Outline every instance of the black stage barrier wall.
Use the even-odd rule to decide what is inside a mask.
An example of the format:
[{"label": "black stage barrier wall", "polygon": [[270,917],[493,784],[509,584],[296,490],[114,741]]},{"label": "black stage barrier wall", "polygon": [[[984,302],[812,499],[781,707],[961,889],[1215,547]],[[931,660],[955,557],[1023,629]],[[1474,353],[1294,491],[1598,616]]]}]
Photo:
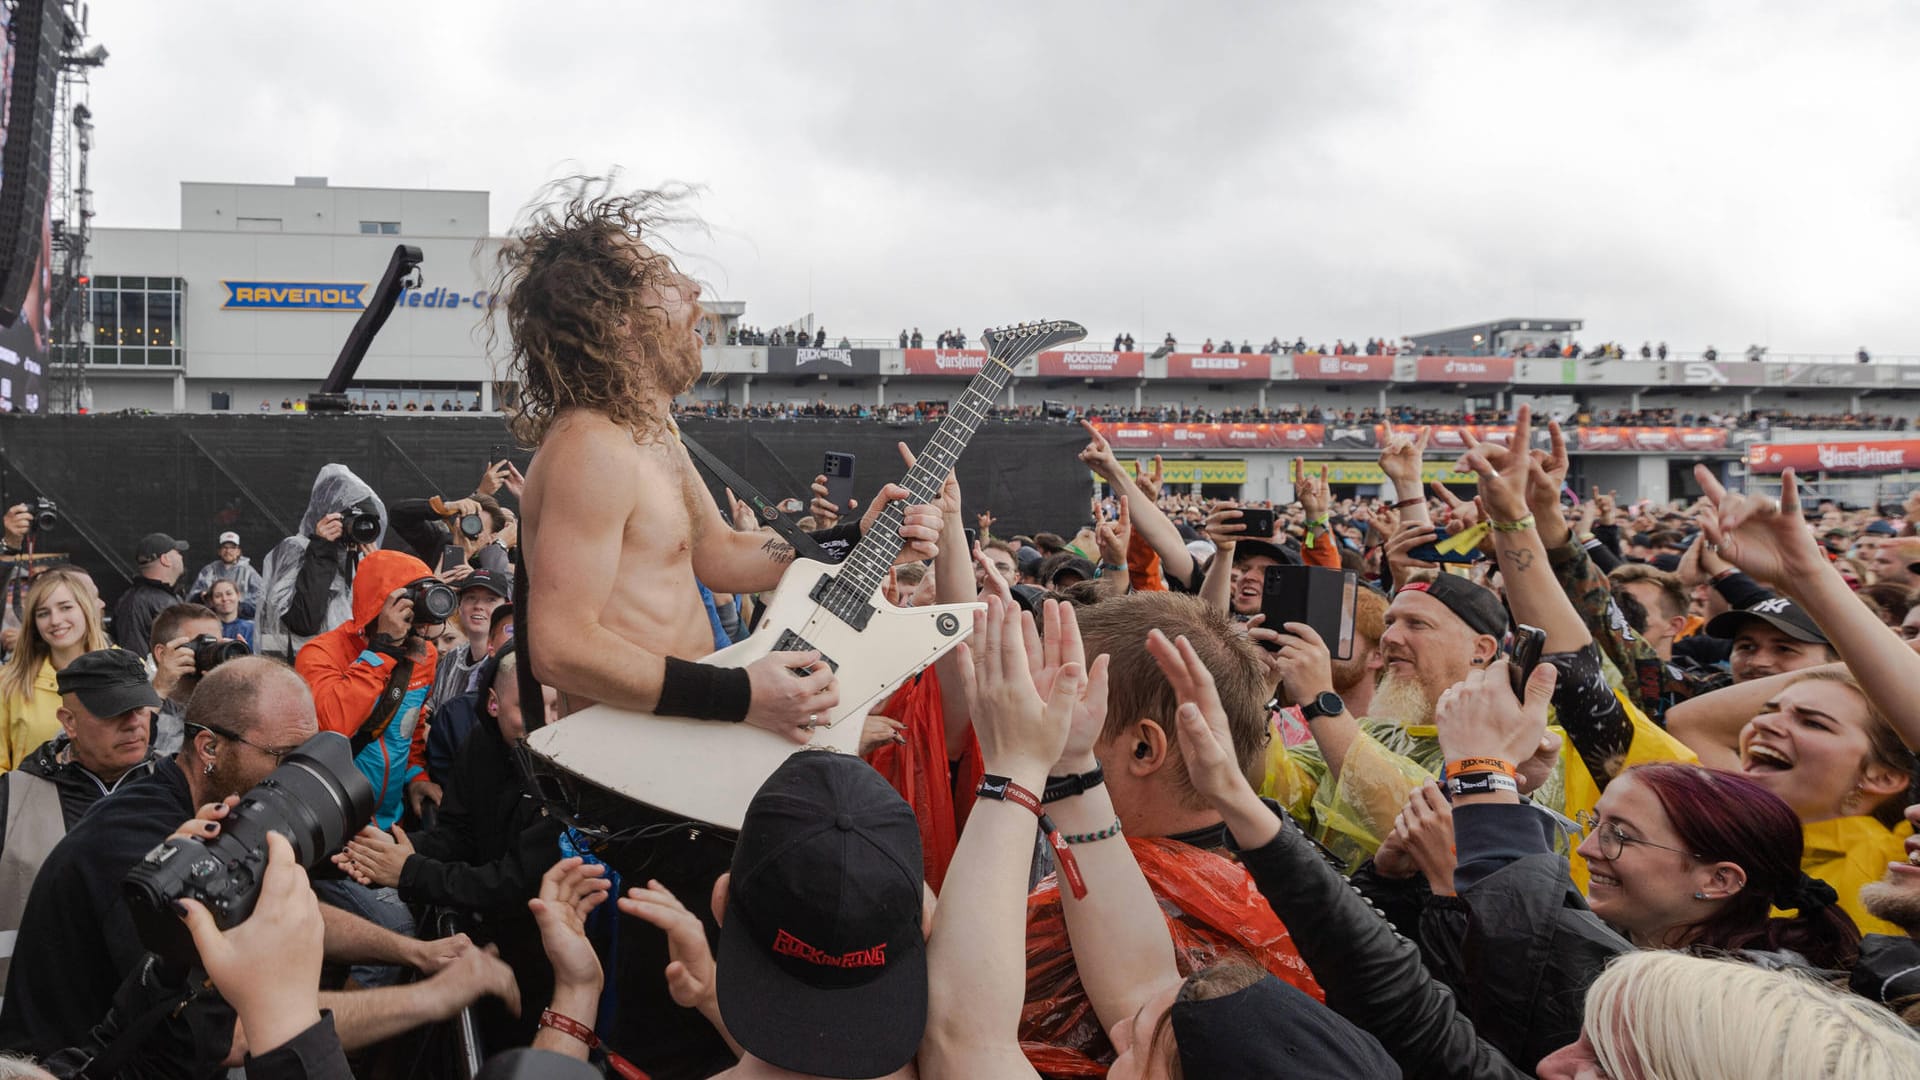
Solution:
[{"label": "black stage barrier wall", "polygon": [[[135,572],[132,550],[139,537],[156,530],[190,542],[188,576],[216,557],[217,534],[235,530],[257,570],[272,547],[298,527],[316,472],[328,462],[345,463],[387,500],[471,492],[487,461],[508,455],[525,469],[532,453],[513,447],[500,417],[433,417],[184,414],[152,416],[19,416],[0,424],[0,494],[9,506],[41,495],[57,502],[62,521],[53,532],[36,538],[37,551],[65,553],[94,576],[110,604]],[[1045,529],[1069,533],[1086,519],[1091,485],[1087,470],[1074,459],[1085,438],[1075,425],[989,422],[974,437],[958,468],[970,527],[977,511],[992,510],[1001,536]],[[681,426],[771,498],[805,497],[827,450],[856,454],[856,494],[863,508],[879,486],[905,474],[896,442],[917,449],[933,435],[934,424],[896,426],[872,421],[691,420]]]}]

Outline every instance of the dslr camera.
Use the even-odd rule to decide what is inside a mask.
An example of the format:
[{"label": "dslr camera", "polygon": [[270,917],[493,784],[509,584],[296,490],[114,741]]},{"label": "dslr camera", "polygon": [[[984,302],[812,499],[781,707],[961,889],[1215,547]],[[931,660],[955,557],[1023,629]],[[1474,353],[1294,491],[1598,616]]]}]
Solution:
[{"label": "dslr camera", "polygon": [[29,504],[32,514],[32,518],[29,528],[30,534],[48,532],[56,528],[60,520],[57,505],[51,500],[44,497],[38,497]]},{"label": "dslr camera", "polygon": [[368,502],[364,501],[335,511],[342,517],[343,537],[346,541],[357,544],[374,543],[380,539],[382,529],[380,517]]},{"label": "dslr camera", "polygon": [[304,742],[230,810],[215,838],[170,838],[149,852],[121,883],[140,938],[147,949],[180,968],[195,967],[199,958],[186,924],[172,911],[174,902],[187,897],[204,904],[223,931],[246,920],[256,904],[268,861],[267,834],[276,831],[289,840],[302,867],[310,868],[337,850],[372,817],[376,802],[370,781],[354,764],[349,739],[340,733],[322,732]]},{"label": "dslr camera", "polygon": [[204,675],[226,661],[250,655],[250,650],[245,641],[237,639],[224,639],[216,635],[204,634],[191,639],[184,647],[193,651],[196,674]]},{"label": "dslr camera", "polygon": [[458,593],[450,586],[434,577],[424,577],[406,585],[405,598],[411,600],[413,605],[413,623],[417,626],[448,622],[458,608]]}]

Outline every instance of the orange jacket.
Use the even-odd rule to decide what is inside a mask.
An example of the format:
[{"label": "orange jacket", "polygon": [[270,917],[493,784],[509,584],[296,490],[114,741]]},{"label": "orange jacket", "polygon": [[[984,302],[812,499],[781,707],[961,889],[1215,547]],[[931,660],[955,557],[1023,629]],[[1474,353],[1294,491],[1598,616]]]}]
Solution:
[{"label": "orange jacket", "polygon": [[[353,580],[352,619],[313,639],[299,651],[295,666],[313,694],[320,728],[353,737],[365,726],[392,674],[393,657],[370,650],[367,629],[374,624],[392,591],[431,575],[423,562],[412,555],[382,549],[360,561]],[[406,785],[425,772],[426,727],[422,712],[434,679],[439,654],[428,642],[425,657],[414,661],[403,699],[382,731],[359,751],[354,761],[374,785],[377,802],[374,823],[388,829],[404,810]]]}]

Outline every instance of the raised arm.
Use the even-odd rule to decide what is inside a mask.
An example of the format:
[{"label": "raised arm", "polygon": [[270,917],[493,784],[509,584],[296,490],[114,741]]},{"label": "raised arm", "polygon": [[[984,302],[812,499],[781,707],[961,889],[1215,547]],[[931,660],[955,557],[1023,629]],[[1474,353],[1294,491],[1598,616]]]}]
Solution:
[{"label": "raised arm", "polygon": [[1909,748],[1920,747],[1920,713],[1912,708],[1914,687],[1920,686],[1920,657],[1858,600],[1819,548],[1802,515],[1796,475],[1792,469],[1783,470],[1781,499],[1728,492],[1705,466],[1696,466],[1696,476],[1716,509],[1701,520],[1705,533],[1723,556],[1755,578],[1790,597],[1815,620],[1874,705],[1884,713]]},{"label": "raised arm", "polygon": [[1109,443],[1090,422],[1082,421],[1082,426],[1089,432],[1090,440],[1078,459],[1103,478],[1129,506],[1133,527],[1160,557],[1163,571],[1168,580],[1184,584],[1191,580],[1194,562],[1174,524],[1159,507],[1155,499],[1140,491],[1119,463]]},{"label": "raised arm", "polygon": [[[1531,427],[1530,406],[1520,406],[1509,446],[1481,442],[1469,431],[1465,432],[1471,449],[1461,462],[1480,476],[1480,497],[1487,510],[1498,565],[1503,577],[1507,602],[1516,622],[1536,626],[1547,632],[1546,653],[1576,652],[1593,642],[1585,623],[1560,588],[1547,557],[1536,516],[1529,512],[1529,485],[1538,486],[1552,493],[1544,500],[1536,494],[1531,501],[1544,506],[1550,500],[1557,509],[1558,485],[1552,476],[1556,467],[1564,475],[1565,451],[1557,423],[1551,425],[1555,453],[1544,463],[1536,463],[1528,450]],[[1565,523],[1555,513],[1555,525],[1564,535]]]},{"label": "raised arm", "polygon": [[1430,429],[1422,426],[1417,437],[1402,434],[1391,436],[1379,456],[1379,464],[1394,487],[1395,508],[1399,512],[1401,526],[1432,524],[1426,500],[1422,469],[1423,456],[1430,438]]}]

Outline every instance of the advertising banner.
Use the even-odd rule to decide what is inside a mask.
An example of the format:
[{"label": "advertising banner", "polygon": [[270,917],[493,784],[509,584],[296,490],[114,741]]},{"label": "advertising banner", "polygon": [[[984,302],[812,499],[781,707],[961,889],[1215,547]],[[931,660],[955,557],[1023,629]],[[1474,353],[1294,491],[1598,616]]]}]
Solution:
[{"label": "advertising banner", "polygon": [[1920,439],[1783,444],[1756,444],[1748,448],[1748,465],[1752,472],[1776,474],[1789,466],[1804,474],[1817,471],[1836,472],[1875,472],[1898,471],[1920,466]]},{"label": "advertising banner", "polygon": [[1423,382],[1467,382],[1506,383],[1512,380],[1514,372],[1514,361],[1510,358],[1484,357],[1420,356],[1417,362],[1418,379]]},{"label": "advertising banner", "polygon": [[1788,363],[1784,369],[1784,377],[1776,381],[1787,385],[1847,387],[1876,385],[1879,381],[1879,372],[1871,365],[1836,363]]},{"label": "advertising banner", "polygon": [[1167,374],[1169,378],[1220,380],[1242,379],[1265,380],[1271,377],[1270,355],[1247,353],[1172,353],[1167,358]]},{"label": "advertising banner", "polygon": [[1038,355],[1036,372],[1041,377],[1076,377],[1093,378],[1140,377],[1144,372],[1144,352],[1047,351]]},{"label": "advertising banner", "polygon": [[1295,378],[1311,380],[1329,381],[1386,382],[1392,379],[1394,368],[1394,356],[1339,356],[1308,353],[1293,356],[1293,370]]},{"label": "advertising banner", "polygon": [[[1169,484],[1238,484],[1247,482],[1247,469],[1245,460],[1162,460],[1162,481]],[[1135,461],[1123,459],[1122,466],[1129,475],[1136,475]],[[1101,478],[1095,477],[1097,483]]]},{"label": "advertising banner", "polygon": [[[1375,461],[1332,461],[1326,463],[1328,481],[1332,484],[1384,485],[1388,482],[1384,472]],[[1453,470],[1452,463],[1427,461],[1422,466],[1423,481],[1450,484],[1477,484],[1477,475],[1472,473],[1458,473]]]},{"label": "advertising banner", "polygon": [[782,346],[767,348],[768,373],[777,374],[876,375],[879,371],[879,349],[820,348]]},{"label": "advertising banner", "polygon": [[[1429,425],[1428,451],[1464,452],[1468,447],[1464,432],[1467,425]],[[1473,432],[1481,442],[1505,446],[1511,442],[1513,430],[1509,427],[1481,427],[1476,425]],[[1421,427],[1408,425],[1392,425],[1388,430],[1394,435],[1404,435],[1417,440]]]},{"label": "advertising banner", "polygon": [[1685,362],[1654,363],[1655,373],[1659,381],[1674,384],[1696,386],[1760,386],[1766,382],[1766,365],[1747,361],[1693,361]]},{"label": "advertising banner", "polygon": [[1728,445],[1728,435],[1725,429],[1690,427],[1582,427],[1575,431],[1574,448],[1581,451],[1693,451],[1725,449]]},{"label": "advertising banner", "polygon": [[970,378],[981,371],[984,366],[987,355],[985,350],[965,349],[961,350],[941,349],[909,349],[904,351],[904,368],[906,374]]}]

